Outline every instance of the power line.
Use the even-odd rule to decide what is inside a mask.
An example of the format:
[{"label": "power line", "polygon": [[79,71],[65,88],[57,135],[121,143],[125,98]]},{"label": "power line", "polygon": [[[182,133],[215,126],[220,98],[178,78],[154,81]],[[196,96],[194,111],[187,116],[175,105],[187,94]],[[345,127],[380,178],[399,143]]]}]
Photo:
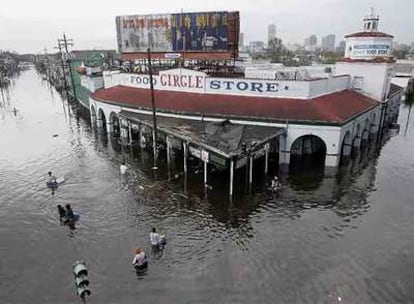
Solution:
[{"label": "power line", "polygon": [[[65,63],[69,64],[68,65],[69,73],[71,81],[71,85],[73,94],[73,96],[77,101],[76,87],[75,87],[73,75],[70,60],[70,58],[68,46],[74,46],[73,39],[69,38],[66,37],[65,33],[63,33],[63,38],[58,38],[57,40],[58,44],[56,48],[54,49],[59,49],[61,60],[62,69],[64,77],[65,87],[67,91],[68,86],[67,79],[66,81],[66,76]],[[65,53],[65,58],[64,60],[63,54],[63,50]]]}]

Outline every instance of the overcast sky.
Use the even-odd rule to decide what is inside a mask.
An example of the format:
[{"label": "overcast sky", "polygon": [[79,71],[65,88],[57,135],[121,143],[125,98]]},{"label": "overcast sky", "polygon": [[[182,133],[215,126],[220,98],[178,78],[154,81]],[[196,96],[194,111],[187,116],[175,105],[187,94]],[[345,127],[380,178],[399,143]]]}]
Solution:
[{"label": "overcast sky", "polygon": [[30,52],[37,53],[46,48],[50,52],[56,44],[56,39],[64,32],[76,41],[73,49],[116,48],[115,16],[120,15],[155,13],[178,13],[181,9],[185,12],[195,11],[228,10],[239,10],[241,18],[241,32],[245,32],[245,42],[252,40],[267,40],[267,24],[273,23],[277,25],[277,36],[290,43],[296,42],[303,43],[304,38],[314,33],[320,37],[332,33],[337,35],[337,44],[344,34],[360,30],[363,16],[368,13],[370,7],[374,7],[380,16],[380,30],[394,35],[398,42],[414,42],[414,0],[220,0],[194,0],[188,1],[160,0],[151,1],[141,0],[120,0],[116,1],[80,0],[63,1],[53,0],[2,0],[0,11],[0,49],[15,50],[20,53]]}]

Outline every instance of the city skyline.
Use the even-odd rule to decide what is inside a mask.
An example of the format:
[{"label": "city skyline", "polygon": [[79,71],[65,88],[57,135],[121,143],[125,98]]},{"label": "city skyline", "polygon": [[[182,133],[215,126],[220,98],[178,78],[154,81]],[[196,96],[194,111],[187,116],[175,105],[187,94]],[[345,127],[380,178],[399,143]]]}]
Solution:
[{"label": "city skyline", "polygon": [[[290,3],[285,3],[275,9],[274,1],[266,0],[259,0],[254,3],[246,1],[239,1],[228,0],[225,4],[213,1],[207,3],[199,1],[193,1],[190,6],[161,0],[156,3],[147,6],[130,1],[125,1],[121,7],[100,7],[98,12],[94,1],[84,2],[74,0],[71,6],[62,10],[50,1],[45,1],[46,10],[28,1],[16,1],[8,4],[0,13],[0,48],[4,50],[14,50],[20,53],[39,53],[46,47],[48,51],[52,51],[57,39],[64,32],[75,41],[74,49],[110,48],[116,50],[115,16],[127,14],[180,12],[180,7],[183,12],[225,10],[240,10],[241,25],[239,30],[244,33],[244,40],[246,45],[249,41],[263,41],[267,44],[268,24],[275,24],[277,28],[277,37],[282,39],[286,43],[303,43],[304,38],[316,33],[319,38],[333,33],[338,41],[342,41],[343,35],[361,30],[362,19],[372,5],[380,16],[380,25],[379,30],[395,35],[395,41],[411,44],[414,39],[414,33],[408,26],[411,22],[409,13],[414,7],[414,3],[408,0],[401,0],[396,3],[390,3],[384,0],[372,1],[364,0],[357,3],[340,0],[331,1],[323,0],[316,0],[312,7],[308,7],[306,0],[295,0]],[[307,23],[297,22],[306,17]],[[321,7],[323,7],[324,14],[320,15]],[[405,9],[400,11],[402,5]]]}]

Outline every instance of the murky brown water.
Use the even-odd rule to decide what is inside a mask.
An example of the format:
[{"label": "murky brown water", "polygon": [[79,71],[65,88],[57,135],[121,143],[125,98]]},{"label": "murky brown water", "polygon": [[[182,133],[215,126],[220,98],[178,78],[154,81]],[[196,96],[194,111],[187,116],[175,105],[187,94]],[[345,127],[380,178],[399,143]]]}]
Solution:
[{"label": "murky brown water", "polygon": [[[94,303],[332,303],[340,301],[346,303],[414,303],[414,190],[414,132],[412,121],[407,131],[389,139],[380,152],[351,163],[336,177],[323,177],[320,172],[284,177],[285,187],[277,198],[263,191],[263,181],[256,182],[254,195],[240,195],[244,187],[241,181],[236,188],[237,195],[231,205],[227,198],[227,187],[218,176],[213,181],[214,188],[206,198],[202,187],[202,173],[189,175],[186,196],[181,175],[169,183],[165,164],[160,164],[160,168],[154,177],[150,155],[126,151],[105,135],[99,133],[31,69],[17,78],[1,100],[0,121],[0,303],[77,303],[71,265],[79,258],[86,259],[89,268],[92,294],[87,302]],[[138,277],[131,265],[133,247],[140,245],[150,252],[148,233],[154,225],[167,234],[168,244],[161,259],[150,256],[148,273]],[[82,216],[75,230],[59,225],[55,205],[70,203]],[[50,169],[68,179],[53,195],[45,186],[45,175]],[[119,165],[124,157],[132,167],[127,178],[120,178]],[[399,121],[404,127],[407,111],[402,107]],[[181,170],[178,161],[173,176]]]}]

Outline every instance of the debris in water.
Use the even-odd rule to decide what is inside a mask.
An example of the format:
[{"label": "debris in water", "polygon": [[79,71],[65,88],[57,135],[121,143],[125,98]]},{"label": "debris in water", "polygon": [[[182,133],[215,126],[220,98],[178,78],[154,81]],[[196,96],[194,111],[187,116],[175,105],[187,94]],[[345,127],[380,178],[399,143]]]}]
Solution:
[{"label": "debris in water", "polygon": [[58,137],[58,134],[55,134],[51,137]]}]

